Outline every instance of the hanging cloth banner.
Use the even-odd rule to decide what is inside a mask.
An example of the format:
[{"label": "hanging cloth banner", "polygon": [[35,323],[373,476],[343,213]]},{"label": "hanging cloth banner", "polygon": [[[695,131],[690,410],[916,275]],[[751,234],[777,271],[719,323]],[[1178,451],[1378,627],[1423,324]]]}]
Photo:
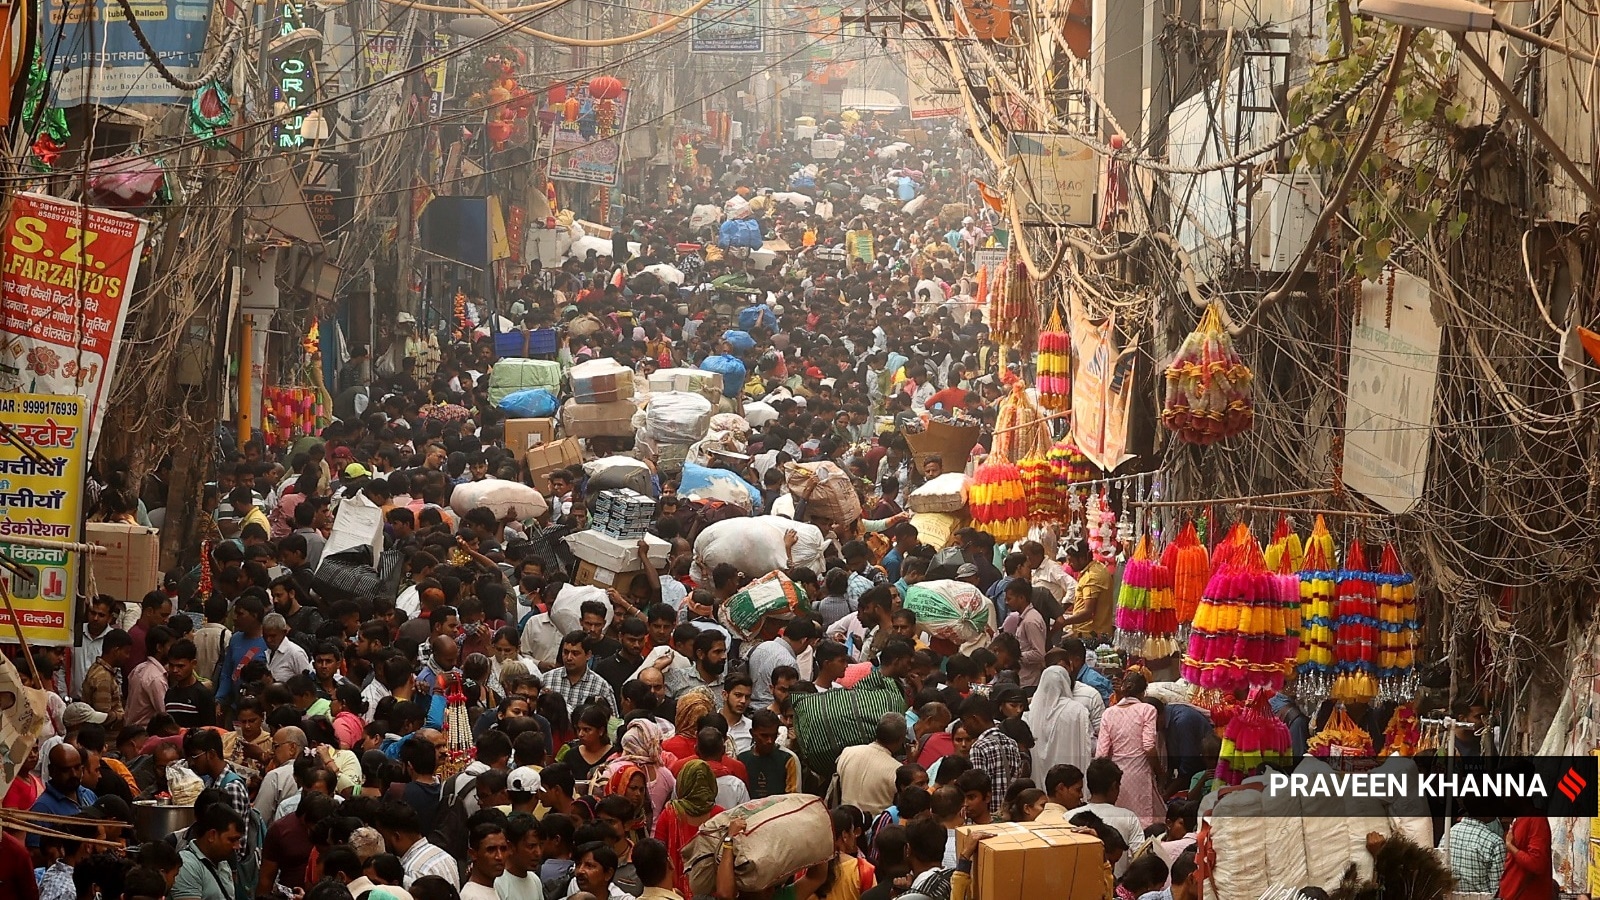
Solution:
[{"label": "hanging cloth banner", "polygon": [[1075,295],[1071,302],[1072,334],[1076,358],[1072,391],[1073,435],[1083,455],[1106,472],[1111,472],[1132,456],[1126,452],[1133,387],[1133,375],[1138,351],[1137,340],[1120,351],[1115,344],[1115,317],[1097,321],[1090,319]]}]

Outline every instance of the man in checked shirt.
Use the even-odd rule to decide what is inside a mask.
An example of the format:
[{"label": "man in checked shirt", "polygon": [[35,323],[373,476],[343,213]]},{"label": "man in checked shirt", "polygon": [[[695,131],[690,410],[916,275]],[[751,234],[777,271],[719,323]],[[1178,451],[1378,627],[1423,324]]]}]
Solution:
[{"label": "man in checked shirt", "polygon": [[1003,732],[996,724],[997,713],[995,703],[987,696],[972,694],[961,704],[961,720],[968,733],[976,737],[969,751],[969,758],[974,768],[985,772],[991,778],[990,814],[998,814],[1011,782],[1023,775],[1026,763],[1026,757],[1017,742]]}]

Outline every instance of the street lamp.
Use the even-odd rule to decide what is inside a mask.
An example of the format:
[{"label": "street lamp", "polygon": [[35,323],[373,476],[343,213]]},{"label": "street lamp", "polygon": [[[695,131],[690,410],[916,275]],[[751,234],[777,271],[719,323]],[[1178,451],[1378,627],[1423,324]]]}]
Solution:
[{"label": "street lamp", "polygon": [[1493,28],[1590,62],[1595,62],[1595,57],[1564,47],[1537,34],[1496,20],[1491,8],[1466,0],[1361,0],[1357,13],[1392,22],[1406,28],[1433,28],[1449,32],[1462,56],[1473,65],[1506,107],[1552,155],[1555,161],[1595,205],[1600,205],[1600,192],[1543,126],[1492,68],[1479,51],[1466,40],[1467,31],[1487,31]]}]

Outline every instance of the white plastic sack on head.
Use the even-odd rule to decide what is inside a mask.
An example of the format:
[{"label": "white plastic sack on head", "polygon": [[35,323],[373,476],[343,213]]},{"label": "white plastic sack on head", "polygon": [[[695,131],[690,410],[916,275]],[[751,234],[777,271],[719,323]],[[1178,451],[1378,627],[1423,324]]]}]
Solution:
[{"label": "white plastic sack on head", "polygon": [[583,463],[583,467],[585,474],[592,478],[619,467],[629,470],[640,470],[648,472],[649,468],[647,464],[633,457],[619,455],[615,455]]},{"label": "white plastic sack on head", "polygon": [[452,510],[460,516],[475,508],[482,507],[490,508],[497,520],[513,519],[524,520],[543,516],[548,509],[547,499],[536,488],[517,482],[486,477],[483,481],[465,483],[454,487],[450,503]]},{"label": "white plastic sack on head", "polygon": [[688,444],[698,440],[706,433],[712,410],[712,402],[700,393],[671,391],[653,394],[645,411],[647,432],[659,442]]},{"label": "white plastic sack on head", "polygon": [[962,472],[952,472],[935,477],[913,491],[908,498],[908,505],[914,513],[950,513],[959,512],[967,506],[970,479]]},{"label": "white plastic sack on head", "polygon": [[727,432],[733,434],[742,440],[747,440],[751,433],[751,423],[744,417],[734,413],[719,413],[712,416],[709,422],[709,430]]},{"label": "white plastic sack on head", "polygon": [[745,405],[743,418],[754,428],[761,428],[778,418],[778,413],[770,404],[760,401],[753,401]]},{"label": "white plastic sack on head", "polygon": [[701,531],[694,544],[695,580],[708,584],[711,570],[715,565],[726,563],[747,574],[760,573],[792,568],[784,544],[785,535],[792,531],[799,536],[792,553],[793,567],[809,567],[818,572],[823,571],[824,538],[821,531],[815,526],[774,516],[732,519],[715,523]]},{"label": "white plastic sack on head", "polygon": [[711,226],[719,222],[722,217],[722,211],[714,204],[697,204],[692,210],[689,222],[691,228],[697,230]]},{"label": "white plastic sack on head", "polygon": [[797,207],[803,207],[811,205],[814,202],[812,198],[803,194],[796,192],[777,192],[772,195],[775,201]]},{"label": "white plastic sack on head", "polygon": [[581,607],[584,602],[595,601],[602,603],[606,610],[606,621],[609,626],[613,616],[612,608],[607,594],[603,589],[590,585],[573,585],[569,584],[562,587],[556,598],[552,603],[549,612],[550,620],[563,635],[581,629]]},{"label": "white plastic sack on head", "polygon": [[724,215],[731,219],[746,218],[752,214],[750,203],[742,196],[735,195],[727,200],[723,206]]}]

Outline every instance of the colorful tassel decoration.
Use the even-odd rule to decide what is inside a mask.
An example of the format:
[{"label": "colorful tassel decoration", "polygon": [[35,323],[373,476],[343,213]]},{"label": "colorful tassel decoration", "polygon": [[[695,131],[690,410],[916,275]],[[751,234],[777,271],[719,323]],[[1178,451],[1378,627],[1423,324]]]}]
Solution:
[{"label": "colorful tassel decoration", "polygon": [[1210,560],[1205,546],[1199,539],[1195,524],[1191,521],[1187,523],[1162,554],[1162,562],[1173,574],[1173,594],[1179,622],[1185,624],[1192,622],[1211,574]]},{"label": "colorful tassel decoration", "polygon": [[1022,473],[1016,465],[1005,461],[991,461],[975,469],[969,495],[969,504],[974,527],[991,535],[1000,543],[1013,543],[1025,539],[1028,531],[1027,506],[1025,499]]},{"label": "colorful tassel decoration", "polygon": [[1270,709],[1271,690],[1254,689],[1244,705],[1229,708],[1225,714],[1226,723],[1215,776],[1225,784],[1236,785],[1255,773],[1265,764],[1285,766],[1292,757],[1292,742],[1287,727]]},{"label": "colorful tassel decoration", "polygon": [[1417,676],[1415,666],[1415,648],[1419,625],[1416,608],[1414,578],[1403,569],[1393,544],[1385,544],[1379,570],[1374,577],[1378,593],[1378,640],[1377,671],[1379,679],[1378,696],[1387,701],[1404,702],[1414,698],[1417,690]]},{"label": "colorful tassel decoration", "polygon": [[1330,693],[1331,698],[1341,703],[1366,703],[1377,695],[1377,674],[1378,594],[1375,576],[1368,568],[1361,542],[1352,540],[1342,568],[1336,573],[1337,585],[1334,606],[1334,663],[1336,674]]},{"label": "colorful tassel decoration", "polygon": [[1140,539],[1124,570],[1115,615],[1116,636],[1115,646],[1130,656],[1151,660],[1164,659],[1179,651],[1175,637],[1178,623],[1173,597],[1171,572],[1161,561],[1152,559],[1151,539],[1147,536]]},{"label": "colorful tassel decoration", "polygon": [[1242,522],[1218,548],[1213,560],[1220,557],[1195,614],[1182,667],[1184,678],[1204,688],[1225,691],[1258,687],[1279,689],[1296,658],[1300,620],[1299,578],[1267,572],[1260,548]]},{"label": "colorful tassel decoration", "polygon": [[1305,559],[1305,566],[1299,574],[1302,617],[1303,621],[1297,664],[1296,689],[1298,698],[1314,707],[1328,696],[1335,673],[1333,650],[1333,611],[1336,583],[1332,563],[1325,557],[1323,544],[1313,539]]}]

